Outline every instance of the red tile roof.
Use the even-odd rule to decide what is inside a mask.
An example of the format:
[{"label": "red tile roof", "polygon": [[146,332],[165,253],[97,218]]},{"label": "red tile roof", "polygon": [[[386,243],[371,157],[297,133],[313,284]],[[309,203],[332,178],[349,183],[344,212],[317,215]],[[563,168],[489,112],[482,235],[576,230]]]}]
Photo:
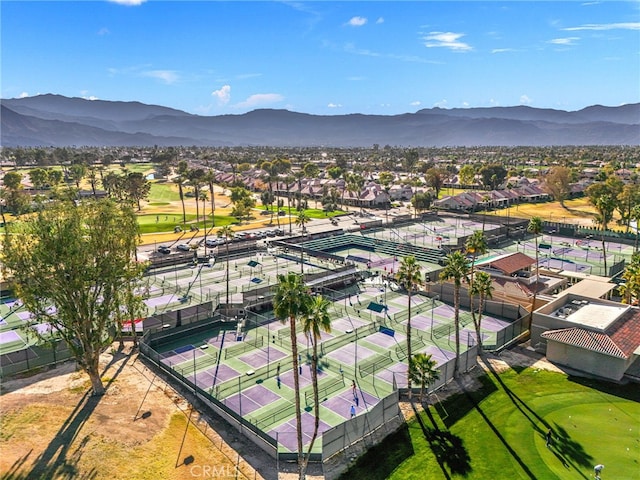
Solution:
[{"label": "red tile roof", "polygon": [[552,330],[542,333],[542,337],[546,339],[592,351],[620,358],[629,358],[612,340],[609,336],[603,333],[576,327],[566,329]]},{"label": "red tile roof", "polygon": [[541,336],[547,339],[608,355],[625,359],[629,358],[640,345],[640,309],[633,308],[619,319],[604,332],[597,331],[579,327],[575,327],[544,332]]},{"label": "red tile roof", "polygon": [[495,260],[488,263],[489,267],[495,268],[509,275],[535,264],[535,260],[522,253],[518,252]]}]

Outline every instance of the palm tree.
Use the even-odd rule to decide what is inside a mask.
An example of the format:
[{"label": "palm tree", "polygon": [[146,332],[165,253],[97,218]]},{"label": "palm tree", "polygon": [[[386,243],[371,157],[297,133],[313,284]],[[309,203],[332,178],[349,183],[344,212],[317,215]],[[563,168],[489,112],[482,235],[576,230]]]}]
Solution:
[{"label": "palm tree", "polygon": [[292,227],[291,204],[291,191],[290,193],[291,184],[295,179],[295,177],[291,175],[287,175],[284,179],[285,184],[287,193],[287,206],[288,206],[287,210],[289,226],[289,235],[293,234],[292,233]]},{"label": "palm tree", "polygon": [[304,236],[306,232],[305,224],[310,220],[309,216],[303,211],[299,211],[296,221],[296,226],[301,227],[302,232],[303,240],[301,244],[301,253],[300,257],[301,269],[301,273],[304,273],[304,263],[303,259],[304,247]]},{"label": "palm tree", "polygon": [[[206,257],[206,253],[207,229],[206,217],[207,217],[206,211],[205,204],[208,199],[208,195],[206,191],[201,191],[199,195],[199,201],[200,199],[202,201],[203,205],[202,211],[203,211],[204,233],[204,243],[205,255]],[[194,251],[194,257],[197,257],[197,252]],[[196,201],[197,202],[198,198]]]},{"label": "palm tree", "polygon": [[453,280],[454,284],[454,320],[455,332],[456,354],[454,366],[454,377],[458,377],[459,373],[460,337],[460,324],[459,320],[460,308],[460,291],[463,280],[467,280],[469,272],[469,266],[466,258],[462,252],[457,251],[447,255],[445,260],[446,264],[440,275],[442,280]]},{"label": "palm tree", "polygon": [[208,170],[205,175],[204,180],[208,185],[210,194],[211,205],[212,229],[215,225],[215,195],[214,191],[215,181],[216,180],[215,175],[215,170]]},{"label": "palm tree", "polygon": [[492,293],[494,289],[491,276],[487,272],[479,271],[471,275],[470,294],[470,299],[474,295],[479,295],[479,305],[477,318],[474,314],[473,319],[477,337],[478,345],[478,350],[481,355],[482,351],[481,323],[484,306],[486,299],[492,298]]},{"label": "palm tree", "polygon": [[226,254],[226,304],[228,307],[229,301],[229,241],[233,238],[234,232],[230,225],[226,225],[218,230],[217,235],[220,238],[225,238]]},{"label": "palm tree", "polygon": [[[465,246],[467,253],[471,253],[472,257],[471,261],[470,276],[470,292],[473,288],[475,266],[475,262],[478,256],[486,254],[488,250],[488,245],[486,237],[483,231],[477,230],[467,239]],[[473,295],[470,293],[470,310],[475,324],[475,312],[473,306]]]},{"label": "palm tree", "polygon": [[320,405],[318,387],[318,344],[322,331],[329,333],[331,330],[331,317],[328,310],[332,303],[324,297],[318,295],[311,298],[308,313],[302,319],[302,328],[307,337],[311,338],[312,346],[311,368],[312,370],[312,382],[314,401],[314,408],[315,416],[314,431],[307,451],[307,455],[304,462],[305,467],[305,471],[311,451],[318,433],[320,418]]},{"label": "palm tree", "polygon": [[408,310],[406,336],[407,346],[407,357],[409,361],[407,373],[407,381],[408,395],[410,400],[412,399],[410,361],[412,357],[411,350],[411,301],[414,290],[417,290],[418,286],[422,285],[423,281],[420,271],[421,267],[417,262],[414,256],[403,257],[396,276],[399,284],[407,291],[408,298],[407,305]]},{"label": "palm tree", "polygon": [[308,314],[311,297],[301,275],[290,272],[285,275],[283,274],[278,275],[278,282],[273,300],[274,314],[283,321],[289,320],[294,382],[294,391],[298,456],[299,478],[303,480],[304,475],[301,414],[300,401],[299,369],[297,340],[296,333],[296,318],[303,318]]},{"label": "palm tree", "polygon": [[436,360],[432,359],[432,354],[418,353],[411,358],[409,371],[412,381],[420,385],[420,403],[423,404],[425,390],[436,381],[440,378],[439,370],[436,369],[437,364]]},{"label": "palm tree", "polygon": [[609,224],[613,219],[613,215],[616,204],[615,198],[608,194],[605,194],[596,199],[594,205],[598,213],[595,218],[596,223],[602,227],[602,233],[601,237],[604,266],[604,276],[608,276],[606,253],[605,234]]},{"label": "palm tree", "polygon": [[[539,260],[538,237],[543,231],[542,222],[541,217],[532,217],[527,227],[527,231],[534,234],[535,245],[536,283],[538,282],[539,268]],[[529,317],[528,326],[529,331],[531,330],[533,310],[535,309],[535,305],[537,296],[537,288],[534,288],[531,309]]]},{"label": "palm tree", "polygon": [[622,298],[622,302],[631,305],[636,303],[640,297],[640,254],[634,253],[631,261],[626,267],[622,275],[623,282],[619,287]]},{"label": "palm tree", "polygon": [[173,183],[177,184],[179,192],[179,197],[182,204],[183,220],[183,225],[186,224],[186,213],[184,200],[183,181],[182,176],[178,176],[173,179]]},{"label": "palm tree", "polygon": [[630,218],[636,222],[636,234],[634,244],[634,252],[637,253],[638,251],[638,247],[640,236],[640,205],[637,205],[632,208]]}]

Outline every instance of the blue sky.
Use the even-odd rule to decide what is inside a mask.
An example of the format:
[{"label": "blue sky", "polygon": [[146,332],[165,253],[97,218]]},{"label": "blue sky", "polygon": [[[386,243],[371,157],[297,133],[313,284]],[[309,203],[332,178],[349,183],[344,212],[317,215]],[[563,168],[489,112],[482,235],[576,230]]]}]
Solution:
[{"label": "blue sky", "polygon": [[364,1],[269,1],[253,2],[132,0],[108,1],[1,1],[1,97],[10,98],[48,93],[104,100],[133,101],[167,106],[202,115],[238,114],[258,108],[275,108],[322,115],[356,113],[393,115],[431,107],[454,108],[525,105],[574,111],[595,104],[612,106],[640,102],[640,2],[586,1],[497,1],[408,1],[404,2]]}]

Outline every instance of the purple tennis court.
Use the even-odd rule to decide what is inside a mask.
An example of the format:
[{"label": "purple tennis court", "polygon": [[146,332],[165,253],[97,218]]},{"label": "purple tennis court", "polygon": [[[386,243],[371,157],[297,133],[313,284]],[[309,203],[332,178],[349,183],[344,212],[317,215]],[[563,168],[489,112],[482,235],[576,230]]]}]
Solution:
[{"label": "purple tennis court", "polygon": [[27,321],[33,318],[33,314],[31,312],[27,311],[20,311],[22,312],[17,312],[16,315],[20,320]]},{"label": "purple tennis court", "polygon": [[581,272],[587,271],[593,268],[589,265],[580,264],[572,262],[557,258],[546,258],[540,260],[539,263],[541,267],[545,267],[564,270],[566,271]]},{"label": "purple tennis court", "polygon": [[167,365],[172,366],[189,360],[193,360],[194,358],[198,358],[206,354],[199,349],[197,349],[192,345],[187,345],[164,353],[160,354],[161,361]]},{"label": "purple tennis court", "polygon": [[369,408],[378,403],[379,399],[372,395],[357,389],[356,394],[358,398],[358,404],[356,405],[353,392],[351,388],[348,389],[336,394],[322,403],[322,406],[347,419],[351,417],[350,411],[352,404],[356,409],[356,415],[365,412]]},{"label": "purple tennis court", "polygon": [[345,332],[352,331],[357,328],[367,323],[367,322],[361,319],[352,317],[349,319],[344,317],[331,322],[331,326],[332,330],[339,332]]},{"label": "purple tennis court", "polygon": [[10,331],[6,332],[0,333],[0,344],[4,343],[8,343],[16,341],[23,341],[23,339],[14,331]]},{"label": "purple tennis court", "polygon": [[209,388],[220,383],[239,376],[241,374],[225,364],[219,364],[219,365],[211,367],[201,372],[197,372],[197,374],[186,376],[189,380],[195,383],[194,379],[197,380],[197,385],[203,388]]},{"label": "purple tennis court", "polygon": [[451,351],[440,348],[436,346],[430,346],[420,351],[423,353],[429,354],[437,361],[438,365],[445,363],[451,359],[455,358],[455,353]]},{"label": "purple tennis court", "polygon": [[262,385],[257,385],[244,390],[240,393],[231,396],[223,400],[225,405],[242,415],[250,413],[264,406],[274,402],[282,398],[278,394],[268,389]]},{"label": "purple tennis court", "polygon": [[332,352],[328,355],[332,359],[336,360],[345,365],[351,365],[355,364],[356,352],[357,347],[357,356],[358,360],[363,360],[375,354],[375,352],[367,348],[360,345],[356,345],[355,343],[351,343]]},{"label": "purple tennis court", "polygon": [[215,346],[219,348],[224,341],[225,345],[235,344],[237,340],[235,331],[227,330],[229,331],[221,331],[214,337],[207,339],[207,344]]},{"label": "purple tennis court", "polygon": [[144,300],[144,303],[149,307],[154,307],[167,304],[178,300],[178,297],[174,294],[169,295],[165,295],[157,297],[154,297]]},{"label": "purple tennis court", "polygon": [[[445,321],[439,319],[434,317],[433,320],[431,316],[418,315],[412,318],[411,322],[413,328],[420,330],[428,331],[431,330],[432,326],[435,327],[441,324],[445,323]],[[406,324],[406,320],[401,323]]]},{"label": "purple tennis court", "polygon": [[483,315],[481,321],[482,330],[486,330],[494,332],[499,331],[508,326],[510,322],[502,320],[497,319],[493,317]]},{"label": "purple tennis court", "polygon": [[258,350],[254,350],[239,357],[240,360],[254,368],[257,368],[266,364],[272,361],[278,360],[288,355],[274,347],[268,346],[268,352],[266,347]]},{"label": "purple tennis court", "polygon": [[[312,384],[310,366],[306,365],[302,365],[302,373],[299,377],[299,384],[300,388],[308,386]],[[294,384],[293,371],[289,370],[280,375],[281,383],[294,390]],[[318,375],[319,380],[325,373],[319,370]]]},{"label": "purple tennis court", "polygon": [[455,312],[454,307],[449,305],[444,304],[439,306],[434,309],[434,314],[439,315],[446,318],[453,318],[454,312]]},{"label": "purple tennis court", "polygon": [[403,342],[406,338],[406,336],[396,331],[393,336],[392,336],[382,332],[376,332],[370,335],[363,339],[363,341],[369,342],[369,343],[383,347],[387,349],[391,348],[395,348],[399,343]]},{"label": "purple tennis court", "polygon": [[[295,419],[294,419],[269,431],[268,434],[272,437],[277,439],[279,444],[291,451],[297,451],[297,437]],[[301,421],[303,436],[303,445],[307,445],[310,440],[313,433],[315,420],[314,414],[307,412],[302,413]],[[321,420],[320,419],[319,430],[318,430],[320,434],[332,427]]]},{"label": "purple tennis court", "polygon": [[406,387],[407,364],[399,363],[390,366],[375,373],[375,381],[380,379],[392,385],[395,377],[396,385],[401,388]]}]

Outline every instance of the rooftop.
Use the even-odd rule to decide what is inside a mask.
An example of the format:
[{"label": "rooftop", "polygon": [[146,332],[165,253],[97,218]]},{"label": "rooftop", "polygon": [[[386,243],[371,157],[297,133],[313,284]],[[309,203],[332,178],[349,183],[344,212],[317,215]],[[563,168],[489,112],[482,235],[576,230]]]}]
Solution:
[{"label": "rooftop", "polygon": [[603,303],[591,301],[586,299],[571,299],[549,314],[553,317],[562,318],[579,326],[583,326],[604,332],[609,327],[630,308],[628,305]]}]

